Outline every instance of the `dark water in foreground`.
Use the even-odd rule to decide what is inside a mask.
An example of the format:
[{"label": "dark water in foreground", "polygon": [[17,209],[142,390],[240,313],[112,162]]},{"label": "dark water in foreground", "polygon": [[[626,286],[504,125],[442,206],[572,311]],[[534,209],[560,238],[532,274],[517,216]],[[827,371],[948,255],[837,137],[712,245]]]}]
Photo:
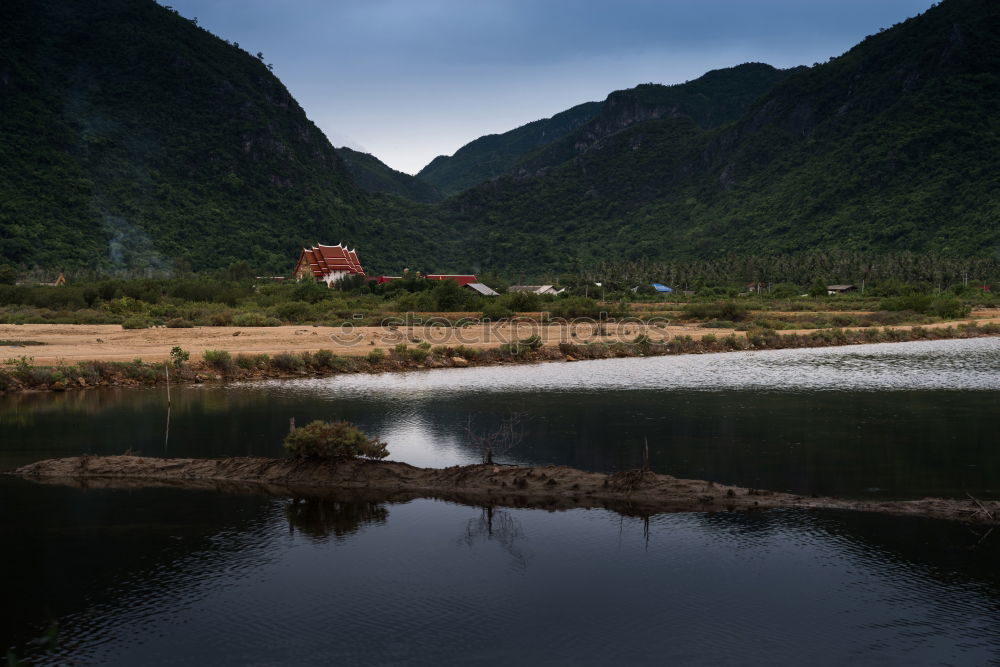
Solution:
[{"label": "dark water in foreground", "polygon": [[[683,514],[628,519],[606,511],[489,510],[423,499],[404,504],[307,502],[178,490],[90,491],[35,486],[15,480],[0,480],[4,495],[33,510],[27,516],[7,505],[0,512],[5,540],[3,639],[23,656],[41,661],[130,665],[183,664],[734,664],[838,665],[847,664],[984,664],[1000,659],[1000,539],[977,540],[965,527],[941,522],[826,512]],[[58,645],[50,651],[23,642],[44,633],[47,618],[59,620]]]},{"label": "dark water in foreground", "polygon": [[[0,647],[39,664],[817,664],[1000,664],[1000,535],[945,522],[834,512],[785,511],[624,517],[600,509],[557,512],[471,507],[430,500],[392,503],[376,498],[318,502],[171,489],[107,490],[48,487],[0,476]],[[175,456],[276,455],[289,419],[349,418],[389,441],[392,458],[426,466],[470,462],[479,456],[459,433],[470,417],[482,429],[513,412],[525,413],[525,440],[505,458],[528,463],[563,463],[600,471],[632,467],[648,439],[656,469],[674,474],[776,489],[877,497],[975,494],[998,497],[997,409],[1000,405],[1000,339],[478,369],[176,390],[167,445],[163,391],[104,391],[0,397],[0,469],[59,454],[137,452]],[[50,627],[56,646],[43,642]]]}]

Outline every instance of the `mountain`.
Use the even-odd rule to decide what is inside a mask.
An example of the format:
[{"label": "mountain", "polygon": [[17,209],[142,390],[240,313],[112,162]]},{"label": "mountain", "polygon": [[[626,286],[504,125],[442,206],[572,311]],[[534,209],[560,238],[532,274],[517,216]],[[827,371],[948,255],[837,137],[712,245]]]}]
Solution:
[{"label": "mountain", "polygon": [[[645,84],[505,133],[479,138],[448,158],[438,158],[412,180],[363,154],[333,148],[263,61],[150,0],[6,0],[0,8],[0,263],[47,269],[213,269],[246,260],[256,271],[288,271],[303,243],[344,241],[357,248],[369,273],[392,272],[403,266],[447,272],[491,270],[537,276],[614,262],[717,258],[729,255],[782,255],[804,252],[874,254],[907,251],[962,257],[1000,253],[1000,4],[993,0],[947,0],[818,66],[782,71],[755,62],[717,71],[675,87]],[[436,204],[411,201],[433,197],[419,182],[429,183],[448,198]]]},{"label": "mountain", "polygon": [[522,175],[558,164],[590,148],[605,138],[634,123],[666,117],[688,116],[704,127],[714,127],[736,119],[757,98],[789,73],[764,64],[749,63],[741,66],[711,72],[691,82],[670,86],[651,83],[611,93],[605,101],[583,103],[547,119],[538,120],[502,134],[485,135],[467,144],[450,157],[440,155],[419,172],[418,178],[434,184],[446,195],[454,195],[479,184],[516,171]]},{"label": "mountain", "polygon": [[343,161],[264,62],[150,0],[8,0],[0,5],[0,158],[0,259],[23,267],[120,269],[214,268],[245,259],[258,271],[287,271],[304,243],[344,241],[359,247],[366,265],[391,269],[426,256],[448,257],[448,242],[422,207],[366,193],[357,187]]},{"label": "mountain", "polygon": [[392,194],[415,202],[432,203],[442,200],[442,196],[435,186],[416,177],[394,170],[374,156],[345,147],[334,149],[350,173],[354,182],[361,188],[369,192]]},{"label": "mountain", "polygon": [[688,118],[701,128],[710,129],[738,120],[758,98],[790,74],[803,68],[780,70],[763,63],[747,63],[739,66],[711,71],[692,81],[670,86],[650,83],[611,93],[600,106],[600,112],[589,121],[573,131],[521,158],[516,166],[516,172],[522,176],[538,173],[542,170],[557,165],[598,146],[607,138],[633,125],[647,121],[671,118]]},{"label": "mountain", "polygon": [[418,178],[434,185],[447,197],[509,172],[524,155],[535,149],[558,139],[578,128],[597,115],[601,107],[600,103],[588,102],[559,113],[550,118],[532,122],[508,132],[483,136],[462,147],[452,156],[438,156],[417,174]]},{"label": "mountain", "polygon": [[[625,122],[604,122],[605,109],[588,124],[523,160],[515,173],[478,186],[442,204],[449,226],[467,231],[463,246],[487,268],[568,270],[599,260],[707,258],[729,254],[766,254],[829,251],[882,253],[902,250],[983,256],[1000,250],[1000,73],[1000,5],[992,0],[945,0],[922,14],[868,38],[843,55],[819,65],[792,71],[743,109],[712,105]],[[629,101],[618,118],[628,121],[635,105]]]}]

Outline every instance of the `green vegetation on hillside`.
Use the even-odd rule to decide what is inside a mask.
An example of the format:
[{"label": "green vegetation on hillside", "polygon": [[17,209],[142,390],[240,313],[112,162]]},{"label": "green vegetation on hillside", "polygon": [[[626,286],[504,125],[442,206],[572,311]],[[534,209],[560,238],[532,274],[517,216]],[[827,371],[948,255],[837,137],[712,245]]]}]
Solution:
[{"label": "green vegetation on hillside", "polygon": [[510,172],[520,159],[530,151],[559,139],[584,124],[595,116],[601,108],[601,103],[589,102],[571,108],[550,118],[536,121],[504,133],[483,136],[462,147],[452,156],[439,156],[419,172],[417,177],[436,186],[445,195],[454,195],[479,184]]},{"label": "green vegetation on hillside", "polygon": [[[742,279],[810,286],[815,280],[917,280],[941,291],[957,278],[995,282],[988,270],[960,270],[962,260],[997,261],[1000,250],[1000,5],[991,0],[945,0],[918,17],[879,33],[825,64],[783,71],[756,62],[719,70],[675,87],[644,84],[500,135],[485,136],[422,170],[420,177],[451,197],[436,205],[408,200],[433,198],[419,181],[390,170],[371,156],[345,151],[350,170],[263,61],[150,0],[14,0],[0,4],[0,215],[0,264],[56,275],[59,269],[185,275],[245,263],[253,275],[288,274],[303,244],[344,241],[357,248],[369,275],[414,270],[503,273],[521,282],[566,274],[635,284],[652,279],[673,281],[671,270],[684,265],[705,285]],[[834,272],[822,258],[921,258],[918,278],[854,267]],[[717,262],[714,275],[697,267],[699,262]],[[749,269],[768,266],[765,276]]]},{"label": "green vegetation on hillside", "polygon": [[150,0],[14,0],[0,4],[0,52],[4,53],[0,83],[0,258],[19,267],[171,270],[221,268],[235,261],[248,261],[257,273],[288,271],[304,243],[346,241],[360,248],[367,266],[389,268],[431,252],[443,259],[449,257],[447,237],[438,225],[423,224],[424,209],[408,202],[371,197],[356,187],[324,135],[311,122],[265,62]]},{"label": "green vegetation on hillside", "polygon": [[565,271],[608,259],[659,260],[781,255],[813,250],[883,254],[907,250],[956,257],[990,257],[1000,248],[1000,115],[993,112],[1000,104],[1000,5],[986,0],[947,0],[917,17],[868,39],[844,55],[825,64],[795,71],[756,101],[738,121],[711,130],[684,116],[638,122],[604,139],[593,148],[538,175],[502,178],[444,203],[445,219],[468,232],[464,246],[487,267],[529,271],[546,268]]},{"label": "green vegetation on hillside", "polygon": [[442,196],[434,186],[419,178],[392,169],[372,155],[356,151],[346,147],[336,148],[336,153],[341,159],[357,185],[368,192],[391,194],[417,202],[432,203],[442,200]]}]

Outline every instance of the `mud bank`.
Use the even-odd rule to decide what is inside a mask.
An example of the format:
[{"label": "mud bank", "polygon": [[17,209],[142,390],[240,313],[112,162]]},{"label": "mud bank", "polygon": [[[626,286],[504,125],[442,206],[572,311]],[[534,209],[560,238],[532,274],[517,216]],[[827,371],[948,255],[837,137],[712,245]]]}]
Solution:
[{"label": "mud bank", "polygon": [[928,498],[908,501],[870,501],[804,496],[683,479],[637,470],[609,474],[593,473],[562,466],[524,467],[488,464],[447,467],[442,469],[418,468],[402,463],[352,459],[328,462],[259,458],[195,459],[168,459],[127,456],[84,456],[41,461],[16,469],[11,474],[40,483],[66,485],[82,488],[130,488],[165,486],[299,497],[333,497],[378,495],[381,500],[403,501],[424,496],[469,504],[555,509],[603,508],[630,515],[694,511],[726,511],[783,508],[838,509],[935,518],[994,525],[1000,523],[1000,501]]}]

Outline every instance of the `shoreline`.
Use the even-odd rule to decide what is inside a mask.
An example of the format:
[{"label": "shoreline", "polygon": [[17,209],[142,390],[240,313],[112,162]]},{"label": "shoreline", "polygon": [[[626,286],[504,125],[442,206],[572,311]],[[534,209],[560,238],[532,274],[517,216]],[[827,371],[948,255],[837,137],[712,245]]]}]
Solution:
[{"label": "shoreline", "polygon": [[1000,523],[1000,501],[980,501],[970,496],[963,500],[936,498],[899,501],[870,501],[806,496],[683,479],[636,469],[610,474],[588,472],[563,466],[539,466],[525,467],[496,464],[475,464],[442,468],[420,468],[399,462],[350,459],[319,461],[246,457],[220,459],[165,459],[124,455],[120,456],[85,456],[39,461],[5,473],[33,482],[87,489],[133,489],[147,487],[171,487],[311,498],[377,495],[387,501],[433,498],[466,504],[547,509],[602,508],[629,515],[647,515],[676,512],[745,511],[788,508],[845,510],[941,519],[992,526]]},{"label": "shoreline", "polygon": [[972,321],[956,325],[837,329],[819,329],[806,333],[767,330],[747,332],[745,336],[702,333],[698,338],[680,334],[662,342],[640,337],[630,342],[599,340],[548,345],[537,339],[530,338],[494,347],[432,346],[425,342],[414,346],[405,344],[387,351],[382,348],[371,348],[366,356],[342,356],[327,350],[257,354],[240,354],[233,358],[227,350],[212,362],[200,361],[178,363],[133,361],[117,362],[98,360],[78,361],[71,365],[36,366],[29,358],[7,360],[0,368],[0,394],[28,391],[63,391],[105,386],[127,387],[231,382],[333,376],[346,373],[377,373],[548,362],[571,362],[584,360],[843,346],[849,345],[992,337],[1000,336],[1000,323]]}]

